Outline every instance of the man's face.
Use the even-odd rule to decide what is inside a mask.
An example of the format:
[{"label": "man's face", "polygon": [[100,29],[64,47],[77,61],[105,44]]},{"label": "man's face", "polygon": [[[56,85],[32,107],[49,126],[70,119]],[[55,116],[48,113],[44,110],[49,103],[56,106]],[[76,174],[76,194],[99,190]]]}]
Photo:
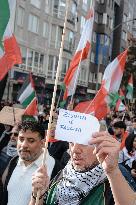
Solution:
[{"label": "man's face", "polygon": [[133,122],[132,124],[134,129],[136,129],[136,122]]},{"label": "man's face", "polygon": [[12,129],[10,139],[10,141],[15,142],[17,145],[18,133],[17,126],[14,126]]},{"label": "man's face", "polygon": [[31,130],[27,130],[24,132],[25,131],[20,131],[18,136],[17,147],[18,153],[21,159],[25,161],[26,162],[30,163],[36,160],[40,155],[42,151],[42,148],[44,144],[44,140],[41,140],[39,136],[39,133],[37,132],[32,132]]},{"label": "man's face", "polygon": [[115,136],[116,135],[121,135],[122,133],[122,129],[120,128],[113,128]]},{"label": "man's face", "polygon": [[84,171],[91,167],[92,165],[97,164],[98,164],[96,157],[93,153],[94,148],[90,146],[71,143],[70,143],[69,147],[70,151],[70,153],[72,164],[75,170],[78,171]]},{"label": "man's face", "polygon": [[133,143],[133,149],[136,150],[136,138],[135,136]]}]

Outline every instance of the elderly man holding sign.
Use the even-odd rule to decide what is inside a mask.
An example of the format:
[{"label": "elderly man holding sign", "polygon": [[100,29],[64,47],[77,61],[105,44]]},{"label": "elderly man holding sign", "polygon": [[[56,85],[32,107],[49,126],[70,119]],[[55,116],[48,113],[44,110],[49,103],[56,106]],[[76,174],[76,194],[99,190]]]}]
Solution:
[{"label": "elderly man holding sign", "polygon": [[[100,142],[96,143],[92,140],[87,146],[86,142],[80,144],[76,142],[82,139],[70,138],[71,141],[69,146],[70,154],[70,159],[65,168],[55,177],[53,181],[48,184],[46,178],[48,178],[46,169],[44,167],[36,172],[32,179],[32,187],[33,193],[29,205],[34,205],[37,194],[37,190],[41,191],[42,193],[47,192],[43,197],[44,198],[40,198],[39,205],[49,205],[53,204],[66,205],[76,205],[80,204],[91,205],[104,205],[102,204],[110,205],[114,204],[114,202],[107,179],[106,174],[112,172],[112,168],[117,167],[117,159],[119,148],[120,147],[119,143],[106,132],[101,132],[98,134],[102,137],[101,140],[101,145],[99,146]],[[87,119],[87,115],[82,116],[77,113],[67,111],[67,113],[63,113],[66,118],[70,118],[73,120],[70,126],[65,127],[65,122],[61,120],[61,122],[58,118],[57,128],[63,122],[63,126],[64,130],[70,129],[74,132],[80,133],[78,128],[78,132],[75,125],[77,125],[74,120],[73,114],[75,114],[77,119],[83,120]],[[91,129],[91,134],[93,131],[93,122],[96,121],[96,118],[91,117],[92,124]],[[102,150],[105,149],[111,150],[106,153]],[[101,157],[98,155],[101,151]],[[82,131],[82,126],[80,126],[80,127]],[[47,186],[49,187],[47,190]]]}]

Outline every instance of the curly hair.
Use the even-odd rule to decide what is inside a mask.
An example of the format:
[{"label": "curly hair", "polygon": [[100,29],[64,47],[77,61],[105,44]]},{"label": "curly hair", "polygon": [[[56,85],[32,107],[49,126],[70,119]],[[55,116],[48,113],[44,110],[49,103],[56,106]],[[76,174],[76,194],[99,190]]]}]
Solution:
[{"label": "curly hair", "polygon": [[45,137],[45,130],[43,126],[38,122],[29,120],[26,120],[18,124],[18,129],[19,131],[23,130],[25,133],[28,129],[29,130],[32,132],[38,132],[39,133],[39,137],[42,139],[46,138]]}]

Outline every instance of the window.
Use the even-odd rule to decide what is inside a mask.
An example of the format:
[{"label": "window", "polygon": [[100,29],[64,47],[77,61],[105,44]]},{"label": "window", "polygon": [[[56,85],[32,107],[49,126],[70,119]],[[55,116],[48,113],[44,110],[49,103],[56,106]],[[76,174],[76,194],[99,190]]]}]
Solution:
[{"label": "window", "polygon": [[74,34],[71,30],[67,30],[65,39],[64,48],[65,49],[72,52],[72,50],[74,46]]},{"label": "window", "polygon": [[44,59],[44,55],[42,54],[39,55],[40,57],[38,68],[40,72],[43,72],[43,67]]},{"label": "window", "polygon": [[77,11],[77,6],[75,2],[72,2],[72,6],[71,11],[73,15],[75,15]]},{"label": "window", "polygon": [[56,38],[57,36],[56,40],[55,45],[56,43],[56,48],[60,48],[61,43],[62,39],[62,37],[63,27],[59,26],[57,28],[57,34]]},{"label": "window", "polygon": [[43,25],[43,37],[48,38],[49,32],[49,24],[46,22],[44,22]]},{"label": "window", "polygon": [[50,55],[49,57],[48,70],[52,71],[53,69],[53,64],[54,56]]},{"label": "window", "polygon": [[63,79],[64,77],[66,72],[69,66],[70,61],[68,59],[64,58],[62,60],[62,68],[61,75]]},{"label": "window", "polygon": [[21,50],[22,60],[22,64],[26,65],[27,51],[26,47],[21,46]]},{"label": "window", "polygon": [[39,0],[31,0],[31,4],[40,9],[41,5],[41,1]]},{"label": "window", "polygon": [[92,73],[90,71],[89,76],[89,82],[92,82]]},{"label": "window", "polygon": [[36,16],[32,14],[30,14],[29,17],[28,30],[32,31],[30,32],[38,33],[39,22],[39,18]]},{"label": "window", "polygon": [[114,0],[112,0],[112,10],[114,7]]},{"label": "window", "polygon": [[22,63],[20,66],[21,68],[26,69],[27,59],[27,48],[22,46],[20,47],[21,49]]},{"label": "window", "polygon": [[64,18],[65,13],[66,1],[64,0],[54,0],[53,3],[53,15],[58,18],[62,18],[63,17]]},{"label": "window", "polygon": [[34,63],[34,67],[38,67],[39,61],[39,53],[37,52],[35,52]]},{"label": "window", "polygon": [[49,0],[45,0],[45,12],[48,13],[50,12],[51,5],[51,1]]},{"label": "window", "polygon": [[94,43],[96,43],[96,32],[93,32],[93,34],[92,38]]},{"label": "window", "polygon": [[92,82],[97,82],[97,73],[92,73]]},{"label": "window", "polygon": [[58,57],[56,56],[49,55],[48,71],[48,77],[52,79],[55,79],[55,76],[58,64]]},{"label": "window", "polygon": [[105,24],[106,26],[107,22],[107,13],[103,13],[103,24]]},{"label": "window", "polygon": [[51,29],[51,37],[50,46],[53,48],[55,48],[56,44],[55,46],[56,42],[56,39],[57,27],[56,25],[52,24]]},{"label": "window", "polygon": [[98,14],[98,24],[103,24],[103,14],[99,13]]},{"label": "window", "polygon": [[24,8],[20,7],[19,7],[17,13],[17,25],[22,26],[23,25],[24,17]]},{"label": "window", "polygon": [[81,79],[84,81],[86,81],[86,69],[85,68],[81,68]]},{"label": "window", "polygon": [[28,59],[27,60],[28,70],[32,70],[34,59],[34,51],[30,49],[28,51]]},{"label": "window", "polygon": [[95,12],[94,17],[95,22],[98,23],[98,14],[99,13]]},{"label": "window", "polygon": [[87,0],[83,0],[82,8],[86,11],[87,11],[88,7],[87,3],[89,2]]},{"label": "window", "polygon": [[[44,55],[36,51],[31,51],[30,49],[30,53],[31,52],[33,56],[32,63],[32,70],[39,73],[43,73],[43,67]],[[31,62],[31,60],[28,61]],[[31,67],[31,64],[30,65]]]},{"label": "window", "polygon": [[34,71],[38,73],[41,72],[39,73],[43,73],[43,69],[44,55],[40,53],[29,48],[28,48],[21,46],[22,62],[22,64],[20,66],[21,68],[26,69],[29,71]]},{"label": "window", "polygon": [[94,63],[95,61],[95,56],[94,52],[91,52],[91,62]]},{"label": "window", "polygon": [[109,19],[110,19],[108,14],[107,17],[107,27],[109,27]]},{"label": "window", "polygon": [[111,17],[109,20],[109,25],[110,29],[113,29],[113,19]]}]

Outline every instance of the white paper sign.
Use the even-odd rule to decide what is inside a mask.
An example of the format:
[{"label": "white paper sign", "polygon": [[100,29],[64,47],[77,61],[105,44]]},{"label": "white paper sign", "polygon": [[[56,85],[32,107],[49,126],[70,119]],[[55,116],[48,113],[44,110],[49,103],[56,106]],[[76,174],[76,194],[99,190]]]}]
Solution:
[{"label": "white paper sign", "polygon": [[100,126],[99,122],[97,118],[91,115],[77,112],[60,109],[58,119],[55,133],[55,137],[56,139],[70,142],[82,144],[87,145],[89,140],[91,137],[92,133],[97,132],[99,131],[100,127]]}]

